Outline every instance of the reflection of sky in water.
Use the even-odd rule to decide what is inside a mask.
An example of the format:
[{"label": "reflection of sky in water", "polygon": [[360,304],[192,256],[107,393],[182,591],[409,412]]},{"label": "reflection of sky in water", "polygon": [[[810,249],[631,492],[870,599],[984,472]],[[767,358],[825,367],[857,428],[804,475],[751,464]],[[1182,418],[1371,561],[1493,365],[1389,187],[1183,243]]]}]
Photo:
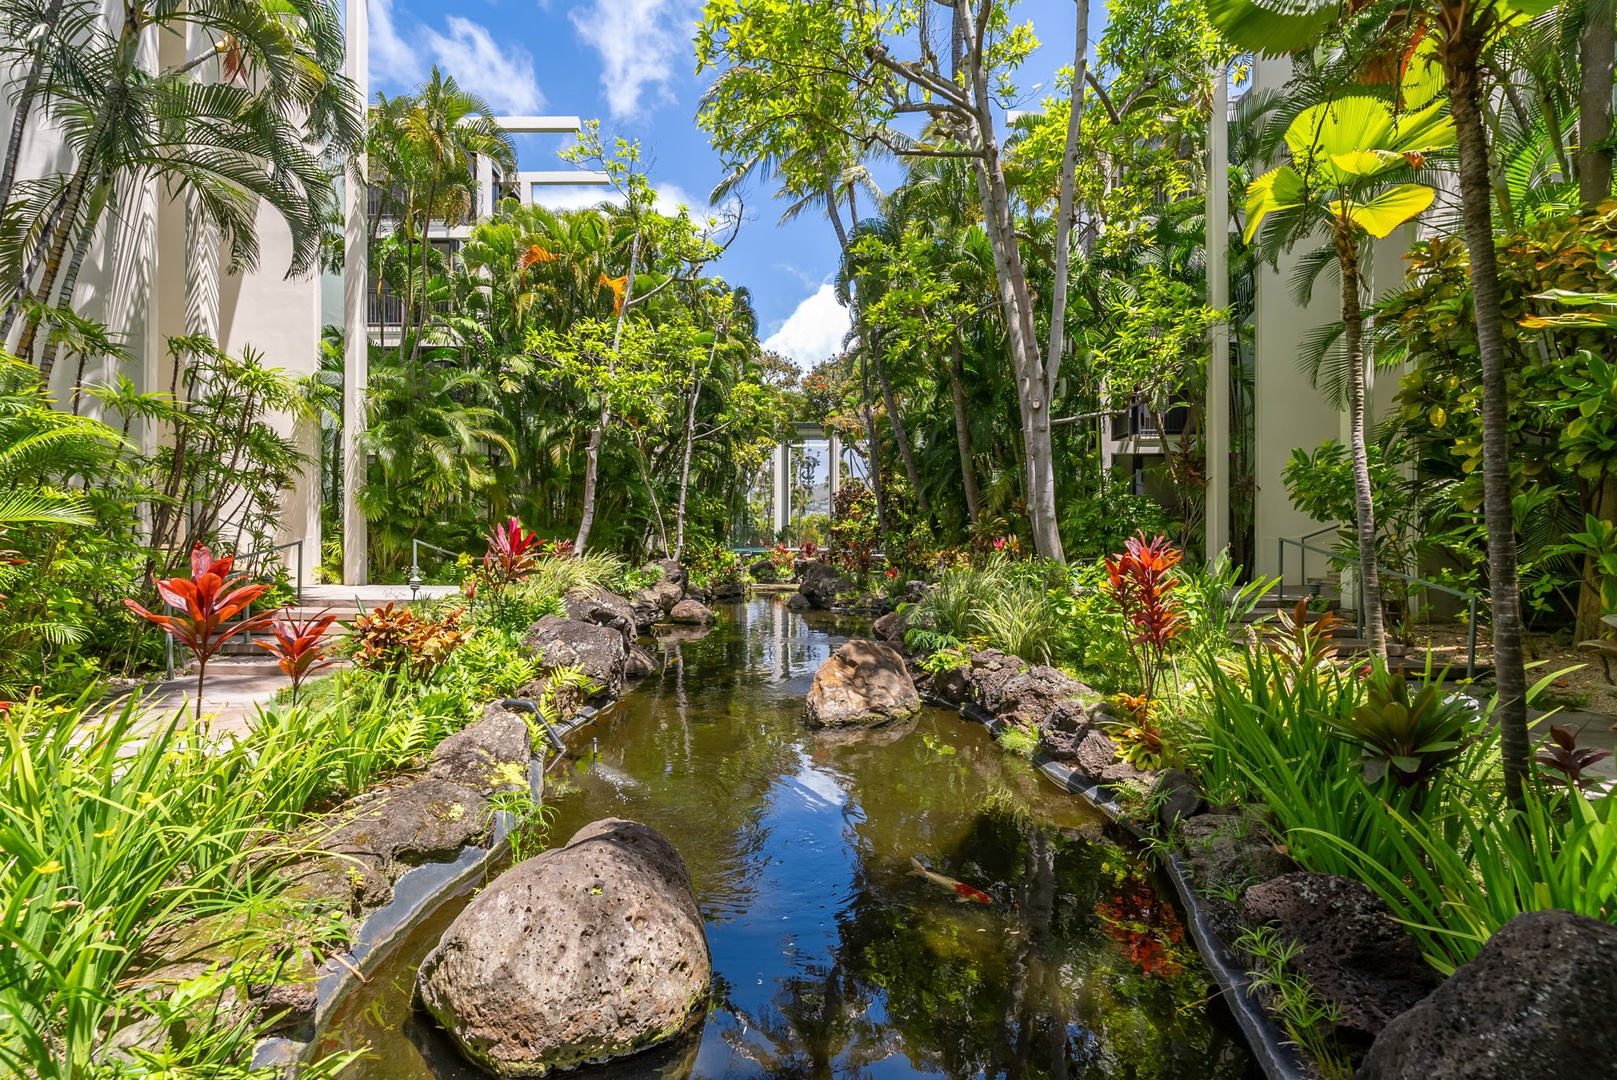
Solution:
[{"label": "reflection of sky in water", "polygon": [[[800,750],[798,771],[783,777],[771,788],[758,829],[768,838],[767,848],[735,872],[748,874],[752,888],[751,905],[721,923],[710,924],[710,944],[715,968],[730,982],[730,1001],[742,1015],[756,1017],[771,1011],[781,983],[812,965],[822,965],[838,943],[837,918],[855,895],[854,883],[858,857],[847,841],[846,814],[857,814],[833,774],[816,768]],[[729,1055],[729,1047],[711,1030],[703,1044],[703,1057]],[[709,1075],[724,1075],[723,1068],[706,1069],[698,1068]]]},{"label": "reflection of sky in water", "polygon": [[[1095,817],[1001,754],[981,728],[929,711],[916,732],[894,742],[828,743],[807,733],[801,722],[803,698],[815,669],[855,626],[820,615],[805,619],[774,602],[736,605],[708,638],[665,647],[669,662],[577,740],[578,754],[555,769],[553,842],[562,842],[585,822],[609,815],[644,821],[673,839],[692,873],[721,993],[694,1048],[695,1068],[686,1074],[684,1050],[666,1073],[653,1054],[590,1072],[582,1080],[713,1080],[728,1077],[835,1080],[936,1075],[1047,1075],[1048,1057],[1034,1069],[1011,1029],[1021,1022],[1065,1033],[1075,1080],[1136,1076],[1164,1080],[1240,1077],[1244,1054],[1215,1067],[1203,1057],[1211,1047],[1202,1020],[1179,1023],[1159,981],[1139,979],[1094,921],[1101,855],[1081,841],[1055,862],[1073,867],[1054,903],[1062,929],[1029,953],[1027,844],[1034,816],[1054,827],[1077,827]],[[349,1030],[376,1046],[379,1058],[348,1073],[349,1080],[461,1080],[471,1074],[431,1026],[414,1030],[434,1062],[398,1035],[408,1021],[413,967],[436,938],[412,942],[405,971],[383,973],[347,1006]],[[911,853],[997,896],[994,906],[958,905],[948,892],[908,874]],[[1112,1067],[1116,1047],[1160,1028],[1143,1057],[1160,1065],[1144,1074]],[[1014,955],[1045,973],[1019,1008],[1010,999]],[[1116,1037],[1101,1031],[1112,1009],[1121,1010]],[[986,811],[989,801],[1023,808],[1010,816]],[[945,742],[958,751],[945,757],[932,748]],[[386,1010],[369,1017],[367,997]]]}]

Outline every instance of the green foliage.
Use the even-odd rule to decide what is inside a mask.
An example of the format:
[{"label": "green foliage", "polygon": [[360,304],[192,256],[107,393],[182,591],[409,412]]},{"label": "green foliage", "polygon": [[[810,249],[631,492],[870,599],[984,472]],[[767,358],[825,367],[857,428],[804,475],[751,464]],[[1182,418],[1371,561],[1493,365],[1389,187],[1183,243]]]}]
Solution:
[{"label": "green foliage", "polygon": [[1410,787],[1430,780],[1437,770],[1459,758],[1468,743],[1480,737],[1478,730],[1482,722],[1472,699],[1443,688],[1442,676],[1421,686],[1412,699],[1407,676],[1391,673],[1378,663],[1366,679],[1365,700],[1344,718],[1330,713],[1325,716],[1342,738],[1361,749],[1365,782],[1374,785],[1389,773],[1400,786]]},{"label": "green foliage", "polygon": [[[1589,800],[1575,791],[1530,792],[1520,808],[1508,807],[1501,792],[1497,731],[1469,710],[1461,717],[1437,681],[1422,683],[1410,700],[1451,711],[1434,741],[1461,745],[1433,750],[1447,763],[1417,784],[1401,785],[1389,769],[1378,781],[1366,782],[1363,741],[1341,737],[1358,726],[1353,714],[1371,698],[1369,685],[1330,666],[1299,666],[1285,654],[1258,650],[1237,665],[1201,664],[1204,694],[1188,753],[1212,800],[1225,804],[1261,805],[1275,817],[1288,852],[1304,869],[1358,878],[1374,890],[1413,934],[1432,965],[1445,974],[1470,958],[1493,931],[1523,911],[1562,907],[1609,921],[1617,920],[1617,799]],[[1399,693],[1385,688],[1381,696],[1390,701]]]},{"label": "green foliage", "polygon": [[1333,1002],[1321,1002],[1306,980],[1289,967],[1302,949],[1294,942],[1282,940],[1276,930],[1267,926],[1245,929],[1233,944],[1236,950],[1249,956],[1256,966],[1250,973],[1254,989],[1267,999],[1267,1007],[1279,1017],[1292,1041],[1306,1053],[1309,1059],[1327,1080],[1349,1080],[1353,1074],[1352,1064],[1331,1036],[1331,1028],[1340,1021],[1340,1008]]}]

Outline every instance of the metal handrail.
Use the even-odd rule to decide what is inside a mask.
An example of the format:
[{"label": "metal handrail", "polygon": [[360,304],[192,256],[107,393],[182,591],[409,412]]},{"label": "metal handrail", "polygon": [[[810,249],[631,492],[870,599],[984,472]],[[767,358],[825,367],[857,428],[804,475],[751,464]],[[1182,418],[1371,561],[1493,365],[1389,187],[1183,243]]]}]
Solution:
[{"label": "metal handrail", "polygon": [[[1433,589],[1466,600],[1468,609],[1468,642],[1466,676],[1469,680],[1476,676],[1477,611],[1481,598],[1479,594],[1464,591],[1433,581],[1382,567],[1377,565],[1378,574],[1391,576],[1426,589]],[[1284,549],[1289,544],[1297,547],[1305,555],[1309,551],[1335,558],[1335,553],[1305,543],[1307,537],[1299,538],[1279,538],[1282,566]],[[1362,639],[1364,629],[1364,614],[1365,602],[1362,578],[1358,581],[1357,632]],[[1342,526],[1332,526],[1338,529]]]},{"label": "metal handrail", "polygon": [[1301,550],[1301,565],[1299,573],[1303,588],[1307,590],[1306,557],[1307,549],[1305,541],[1329,532],[1340,531],[1343,525],[1333,524],[1296,538],[1279,537],[1278,552],[1277,599],[1283,599],[1285,591],[1285,552],[1287,543],[1296,544]]},{"label": "metal handrail", "polygon": [[412,551],[411,574],[407,582],[412,592],[412,599],[416,596],[424,582],[420,574],[419,557],[419,550],[423,547],[457,558],[465,553],[450,550],[418,539],[412,539]]}]

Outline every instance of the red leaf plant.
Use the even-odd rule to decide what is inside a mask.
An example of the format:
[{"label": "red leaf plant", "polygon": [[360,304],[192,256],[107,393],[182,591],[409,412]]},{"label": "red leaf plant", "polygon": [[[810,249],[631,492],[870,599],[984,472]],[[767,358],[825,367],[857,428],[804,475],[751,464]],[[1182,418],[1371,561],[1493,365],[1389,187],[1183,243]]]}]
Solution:
[{"label": "red leaf plant", "polygon": [[1577,742],[1581,729],[1575,732],[1565,727],[1553,725],[1535,756],[1535,760],[1546,768],[1542,775],[1547,782],[1585,791],[1600,778],[1585,772],[1589,767],[1611,756],[1613,751],[1578,746]]},{"label": "red leaf plant", "polygon": [[535,533],[525,531],[514,516],[505,525],[495,524],[488,536],[488,548],[483,561],[485,574],[490,584],[496,589],[521,579],[532,571],[539,551],[539,536]]},{"label": "red leaf plant", "polygon": [[277,657],[279,669],[291,679],[292,701],[296,703],[301,684],[313,673],[336,662],[327,653],[327,635],[337,617],[323,611],[310,619],[294,620],[280,613],[269,625],[275,641],[255,643]]},{"label": "red leaf plant", "polygon": [[273,618],[273,613],[266,613],[230,624],[230,620],[243,612],[269,588],[268,584],[245,584],[249,575],[229,576],[234,557],[228,555],[216,560],[209,548],[199,542],[191,551],[192,578],[154,579],[154,584],[164,603],[182,614],[166,615],[153,613],[131,598],[124,598],[125,607],[158,626],[192,653],[198,665],[197,686],[197,717],[200,722],[206,665],[232,637],[265,628]]},{"label": "red leaf plant", "polygon": [[1116,557],[1105,559],[1109,577],[1107,590],[1131,630],[1127,645],[1141,676],[1141,694],[1148,702],[1156,700],[1155,687],[1173,640],[1186,626],[1179,599],[1173,594],[1178,582],[1173,570],[1183,554],[1170,545],[1164,535],[1148,541],[1142,532],[1126,542],[1125,551]]}]

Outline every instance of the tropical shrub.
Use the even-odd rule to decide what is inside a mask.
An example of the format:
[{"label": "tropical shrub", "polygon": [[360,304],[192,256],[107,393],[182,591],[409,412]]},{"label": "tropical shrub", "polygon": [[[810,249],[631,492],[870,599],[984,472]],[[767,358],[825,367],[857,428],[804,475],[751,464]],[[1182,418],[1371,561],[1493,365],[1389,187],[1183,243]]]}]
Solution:
[{"label": "tropical shrub", "polygon": [[295,704],[301,684],[312,674],[335,663],[329,652],[328,634],[337,617],[324,611],[314,617],[300,620],[291,619],[283,614],[275,615],[269,625],[273,641],[254,643],[270,652],[277,660],[277,666],[291,681],[292,700]]},{"label": "tropical shrub", "polygon": [[1440,674],[1435,682],[1428,680],[1411,696],[1408,679],[1401,673],[1392,673],[1377,662],[1365,682],[1364,702],[1345,715],[1327,713],[1324,718],[1345,741],[1360,748],[1364,778],[1372,786],[1389,774],[1400,786],[1410,787],[1429,780],[1438,769],[1458,759],[1467,745],[1479,737],[1480,717],[1472,699],[1445,688]]},{"label": "tropical shrub", "polygon": [[353,660],[362,668],[391,675],[404,674],[418,681],[426,678],[468,639],[470,631],[461,626],[464,608],[451,608],[436,617],[418,614],[413,608],[390,603],[355,619],[350,636]]},{"label": "tropical shrub", "polygon": [[1175,638],[1185,629],[1186,623],[1178,597],[1173,593],[1179,581],[1172,571],[1182,556],[1181,552],[1171,547],[1163,535],[1149,541],[1142,533],[1126,542],[1123,553],[1106,560],[1108,574],[1107,591],[1130,628],[1129,649],[1140,678],[1140,692],[1149,701],[1156,700],[1158,680]]},{"label": "tropical shrub", "polygon": [[191,551],[192,578],[157,579],[154,583],[165,604],[181,613],[175,616],[154,614],[130,597],[123,600],[127,609],[161,628],[193,655],[197,665],[197,715],[200,720],[207,662],[232,638],[264,628],[273,618],[273,613],[264,613],[231,623],[265,593],[270,586],[261,583],[247,584],[248,575],[229,576],[235,557],[228,555],[216,560],[209,549],[199,542]]}]

